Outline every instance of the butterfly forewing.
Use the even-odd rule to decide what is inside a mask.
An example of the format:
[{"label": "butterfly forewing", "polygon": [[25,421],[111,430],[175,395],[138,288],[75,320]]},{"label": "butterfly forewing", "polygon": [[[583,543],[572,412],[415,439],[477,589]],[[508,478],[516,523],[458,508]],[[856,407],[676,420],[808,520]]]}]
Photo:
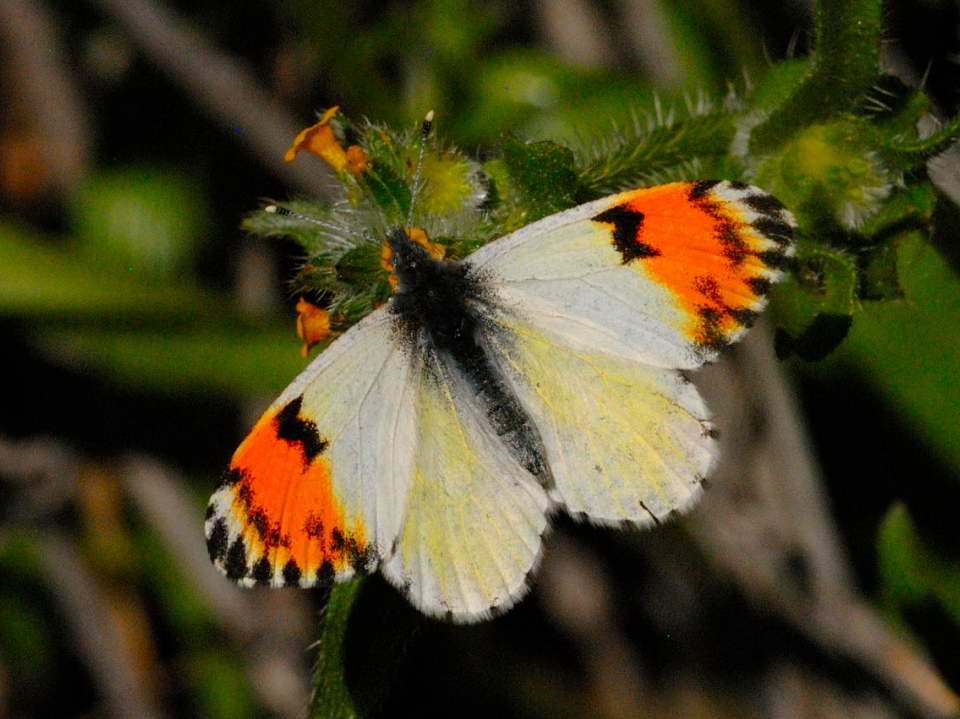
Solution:
[{"label": "butterfly forewing", "polygon": [[391,315],[382,309],[370,315],[320,355],[269,408],[234,455],[223,482],[212,497],[206,525],[208,544],[215,566],[240,583],[311,586],[373,569],[398,533],[409,488],[416,439],[410,359],[395,342]]}]

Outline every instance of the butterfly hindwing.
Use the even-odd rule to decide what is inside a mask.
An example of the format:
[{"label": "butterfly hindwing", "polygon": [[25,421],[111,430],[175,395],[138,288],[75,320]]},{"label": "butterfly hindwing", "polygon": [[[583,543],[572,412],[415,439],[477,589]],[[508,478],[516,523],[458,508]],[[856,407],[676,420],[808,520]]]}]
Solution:
[{"label": "butterfly hindwing", "polygon": [[561,337],[552,336],[523,321],[522,315],[501,314],[487,334],[486,343],[525,409],[539,429],[554,485],[550,496],[570,513],[584,515],[596,522],[610,524],[625,522],[642,525],[658,522],[672,512],[687,509],[700,494],[700,484],[712,466],[716,454],[707,409],[693,385],[675,371],[646,365],[614,355],[572,347]]},{"label": "butterfly hindwing", "polygon": [[383,563],[384,575],[426,613],[459,621],[474,621],[513,604],[526,590],[526,580],[541,552],[541,535],[547,527],[547,494],[516,453],[509,450],[489,419],[487,408],[479,401],[475,390],[451,356],[424,347],[416,400],[419,440],[403,526],[390,558]]}]

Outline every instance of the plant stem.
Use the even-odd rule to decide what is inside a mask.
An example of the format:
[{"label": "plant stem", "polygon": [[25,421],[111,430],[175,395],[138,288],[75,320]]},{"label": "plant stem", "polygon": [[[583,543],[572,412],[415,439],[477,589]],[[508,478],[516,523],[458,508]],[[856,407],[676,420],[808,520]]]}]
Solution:
[{"label": "plant stem", "polygon": [[325,611],[323,624],[318,644],[318,654],[314,674],[314,691],[311,699],[310,716],[316,719],[355,719],[359,717],[345,681],[344,642],[351,610],[363,581],[356,580],[333,586]]},{"label": "plant stem", "polygon": [[926,138],[913,140],[899,141],[895,139],[888,142],[886,152],[889,158],[900,166],[908,168],[916,166],[948,149],[960,138],[960,114],[938,131]]},{"label": "plant stem", "polygon": [[816,47],[811,69],[792,94],[759,125],[754,129],[750,141],[750,151],[755,152],[768,151],[785,141],[802,128],[850,110],[858,99],[872,87],[878,77],[880,40],[882,25],[882,4],[880,0],[819,0],[816,10]]}]

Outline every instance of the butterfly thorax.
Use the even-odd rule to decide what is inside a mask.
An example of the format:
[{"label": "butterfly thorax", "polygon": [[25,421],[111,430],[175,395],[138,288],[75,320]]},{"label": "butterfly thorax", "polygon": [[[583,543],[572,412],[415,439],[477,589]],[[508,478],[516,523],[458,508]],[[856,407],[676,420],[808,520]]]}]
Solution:
[{"label": "butterfly thorax", "polygon": [[409,239],[402,229],[397,228],[388,235],[393,257],[394,274],[397,278],[397,286],[393,301],[393,312],[412,328],[426,330],[437,349],[452,351],[472,341],[476,320],[468,309],[468,300],[478,295],[481,290],[477,282],[468,279],[466,266],[461,263],[436,259],[430,256],[423,247]]},{"label": "butterfly thorax", "polygon": [[424,361],[428,372],[456,371],[466,379],[493,428],[528,471],[547,482],[542,442],[532,422],[489,358],[482,345],[481,319],[475,308],[493,302],[480,279],[469,272],[469,266],[465,263],[432,258],[421,246],[410,240],[401,228],[389,232],[388,239],[393,255],[394,273],[398,281],[391,305],[402,341],[410,348],[427,353]]}]

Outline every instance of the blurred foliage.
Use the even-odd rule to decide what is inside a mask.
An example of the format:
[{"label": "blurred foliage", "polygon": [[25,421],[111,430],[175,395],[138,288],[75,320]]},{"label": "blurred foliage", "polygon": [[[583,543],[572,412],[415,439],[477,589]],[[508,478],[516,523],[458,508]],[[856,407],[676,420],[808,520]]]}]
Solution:
[{"label": "blurred foliage", "polygon": [[890,508],[880,526],[877,540],[882,605],[890,617],[898,624],[904,627],[909,626],[904,614],[928,601],[937,602],[956,625],[960,627],[960,568],[954,560],[940,553],[920,536],[906,506],[898,502]]},{"label": "blurred foliage", "polygon": [[139,282],[177,280],[177,284],[189,285],[192,263],[201,238],[208,230],[207,211],[201,206],[202,196],[196,184],[173,172],[131,167],[94,176],[81,187],[74,197],[73,214],[74,236],[80,256],[93,268],[105,273],[120,274],[135,273]]},{"label": "blurred foliage", "polygon": [[[271,9],[287,64],[277,84],[317,81],[320,103],[350,108],[330,121],[338,145],[360,147],[368,163],[361,172],[340,169],[340,199],[331,205],[298,198],[280,206],[312,218],[255,212],[244,221],[246,231],[272,239],[290,237],[301,247],[291,294],[305,293],[334,315],[333,330],[342,331],[391,295],[382,252],[383,231],[407,220],[419,143],[416,126],[427,107],[437,110],[437,130],[425,147],[422,190],[412,220],[448,258],[462,258],[489,240],[555,211],[623,189],[674,180],[712,177],[753,181],[782,199],[800,222],[793,274],[771,296],[779,352],[810,376],[863,376],[952,472],[960,473],[960,381],[960,280],[956,275],[959,225],[951,201],[932,186],[924,163],[949,147],[960,130],[959,118],[928,135],[917,130],[933,113],[929,95],[879,71],[882,6],[877,0],[825,0],[818,4],[813,54],[767,65],[759,35],[732,0],[657,3],[664,17],[665,47],[678,59],[675,82],[651,79],[634,58],[615,70],[566,63],[531,37],[523,3],[429,0],[380,6],[326,0],[283,0]],[[63,219],[39,229],[6,215],[0,219],[0,314],[49,365],[73,368],[119,387],[169,395],[200,390],[246,399],[276,393],[303,367],[292,319],[245,312],[225,277],[241,250],[233,227],[238,213],[214,214],[242,161],[221,149],[203,156],[210,134],[192,140],[153,118],[164,148],[146,152],[150,122],[125,129],[127,108],[105,120],[104,157],[67,203]],[[241,658],[218,645],[209,615],[149,527],[125,527],[112,537],[138,560],[98,553],[96,524],[84,528],[93,565],[137,583],[158,609],[153,620],[185,641],[176,649],[178,677],[194,714],[215,717],[261,715]],[[906,626],[911,608],[933,600],[960,626],[957,562],[924,538],[904,504],[893,505],[882,522],[876,541],[881,603]],[[0,659],[12,682],[33,676],[39,691],[53,688],[59,656],[49,607],[20,599],[19,590],[41,583],[31,539],[10,531],[0,544]],[[370,697],[351,698],[345,682],[342,643],[357,586],[335,587],[320,637],[314,716],[352,716]],[[242,10],[206,4],[213,31],[229,37],[228,22],[244,26]],[[169,124],[200,114],[181,101]],[[170,100],[169,90],[147,93],[157,109]],[[267,191],[243,187],[242,208]],[[131,83],[149,75],[134,62]],[[57,3],[72,23],[77,9]],[[614,44],[620,52],[631,43],[620,35]],[[80,14],[81,29],[94,22]]]}]

